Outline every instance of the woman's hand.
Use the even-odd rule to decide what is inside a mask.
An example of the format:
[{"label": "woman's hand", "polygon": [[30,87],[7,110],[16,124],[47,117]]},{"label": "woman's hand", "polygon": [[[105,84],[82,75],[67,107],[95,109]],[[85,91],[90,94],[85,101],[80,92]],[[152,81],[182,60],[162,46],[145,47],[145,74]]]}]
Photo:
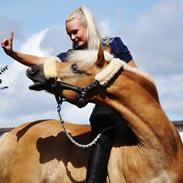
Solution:
[{"label": "woman's hand", "polygon": [[10,56],[13,54],[13,42],[14,32],[11,32],[11,34],[9,38],[5,38],[1,43],[1,46],[6,54]]}]

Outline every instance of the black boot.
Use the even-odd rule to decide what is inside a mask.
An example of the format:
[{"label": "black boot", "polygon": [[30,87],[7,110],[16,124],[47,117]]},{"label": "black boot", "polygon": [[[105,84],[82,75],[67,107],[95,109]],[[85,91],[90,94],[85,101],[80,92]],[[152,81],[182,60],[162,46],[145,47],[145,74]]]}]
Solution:
[{"label": "black boot", "polygon": [[106,181],[107,170],[108,160],[109,158],[112,145],[112,138],[110,138],[111,134],[109,136],[105,134],[103,134],[100,138],[98,142],[94,145],[90,155],[88,166],[87,174],[86,179],[86,183],[105,183]]}]

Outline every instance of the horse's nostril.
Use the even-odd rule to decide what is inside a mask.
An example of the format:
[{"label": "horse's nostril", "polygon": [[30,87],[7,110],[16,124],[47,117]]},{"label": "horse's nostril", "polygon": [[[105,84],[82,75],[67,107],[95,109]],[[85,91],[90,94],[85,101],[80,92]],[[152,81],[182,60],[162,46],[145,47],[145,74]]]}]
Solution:
[{"label": "horse's nostril", "polygon": [[33,66],[27,69],[26,72],[27,77],[33,81],[34,83],[38,82],[40,83],[44,83],[46,82],[45,79],[43,71],[42,66],[36,65],[34,66]]},{"label": "horse's nostril", "polygon": [[27,69],[27,74],[28,76],[32,76],[36,74],[38,71],[38,67],[37,66],[33,66]]}]

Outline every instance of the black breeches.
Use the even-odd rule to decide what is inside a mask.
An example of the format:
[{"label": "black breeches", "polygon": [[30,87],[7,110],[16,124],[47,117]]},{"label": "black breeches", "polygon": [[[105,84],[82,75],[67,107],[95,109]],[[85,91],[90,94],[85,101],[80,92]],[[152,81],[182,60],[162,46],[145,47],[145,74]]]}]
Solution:
[{"label": "black breeches", "polygon": [[107,106],[101,105],[96,105],[90,117],[90,122],[92,130],[93,133],[96,134],[100,133],[105,128],[114,126],[121,120],[118,114],[111,108]]}]

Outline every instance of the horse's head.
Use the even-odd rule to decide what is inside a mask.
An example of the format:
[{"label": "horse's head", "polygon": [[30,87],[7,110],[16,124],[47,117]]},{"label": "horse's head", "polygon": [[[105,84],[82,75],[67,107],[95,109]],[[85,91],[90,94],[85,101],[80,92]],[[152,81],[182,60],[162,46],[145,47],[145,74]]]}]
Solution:
[{"label": "horse's head", "polygon": [[72,103],[77,104],[77,97],[82,95],[85,91],[85,98],[89,99],[90,98],[95,98],[97,93],[101,93],[102,87],[100,83],[106,84],[106,76],[102,75],[108,75],[108,73],[111,75],[111,71],[105,74],[99,72],[105,67],[106,67],[113,58],[111,54],[100,46],[99,50],[85,50],[71,51],[67,58],[65,62],[61,62],[57,57],[50,57],[45,60],[44,64],[40,65],[36,65],[32,67],[27,70],[27,75],[30,79],[34,81],[34,85],[30,86],[30,89],[37,90],[46,90],[49,92],[56,94],[65,98]]}]

